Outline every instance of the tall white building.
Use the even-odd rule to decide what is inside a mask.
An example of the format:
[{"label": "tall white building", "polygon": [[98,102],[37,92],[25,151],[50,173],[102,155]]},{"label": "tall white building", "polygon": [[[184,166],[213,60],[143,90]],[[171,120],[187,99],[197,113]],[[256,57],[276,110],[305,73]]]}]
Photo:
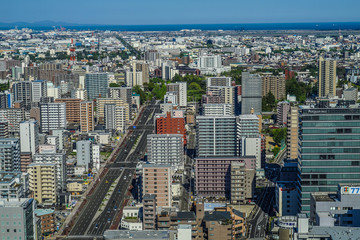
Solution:
[{"label": "tall white building", "polygon": [[229,116],[233,115],[233,105],[231,104],[203,104],[203,115],[206,116]]},{"label": "tall white building", "polygon": [[182,164],[184,159],[184,151],[183,146],[184,148],[183,138],[181,134],[150,134],[147,138],[148,157],[148,161],[152,163],[159,164],[170,164],[173,166],[177,166]]},{"label": "tall white building", "polygon": [[92,147],[92,168],[93,172],[98,172],[100,168],[100,145],[93,144]]},{"label": "tall white building", "polygon": [[36,80],[31,82],[32,98],[32,102],[40,102],[40,98],[42,97],[46,97],[47,95],[47,82],[44,80]]},{"label": "tall white building", "polygon": [[60,87],[55,87],[53,83],[52,82],[48,82],[47,85],[47,96],[49,97],[53,97],[55,99],[61,98],[61,91]]},{"label": "tall white building", "polygon": [[142,79],[143,79],[142,74],[142,73],[143,72],[134,70],[132,71],[128,70],[127,72],[126,70],[126,80],[127,86],[132,87],[137,85],[142,86],[143,86]]},{"label": "tall white building", "polygon": [[39,132],[39,128],[38,121],[34,120],[28,120],[30,121],[25,121],[20,123],[20,148],[22,153],[30,153],[33,155],[38,152],[39,148],[39,136],[38,138]]},{"label": "tall white building", "polygon": [[206,56],[200,56],[199,58],[198,67],[203,68],[218,68],[222,67],[221,56],[219,55],[208,55]]},{"label": "tall white building", "polygon": [[92,158],[92,142],[87,140],[82,140],[84,141],[77,141],[76,145],[77,157],[77,166],[85,166],[86,171],[87,171],[92,168],[92,163],[93,165]]},{"label": "tall white building", "polygon": [[175,93],[177,97],[177,104],[181,107],[186,107],[187,105],[187,83],[185,82],[177,82],[175,83],[167,84],[167,92],[175,92]]},{"label": "tall white building", "polygon": [[105,111],[104,115],[105,127],[106,129],[119,131],[121,132],[125,131],[126,127],[126,109],[125,107],[117,106],[114,104],[106,104],[104,105]]},{"label": "tall white building", "polygon": [[0,171],[17,171],[19,172],[21,168],[20,153],[20,143],[19,139],[15,138],[1,138],[0,141]]},{"label": "tall white building", "polygon": [[50,130],[61,129],[66,127],[66,104],[64,103],[43,103],[45,104],[40,104],[40,118],[41,132],[50,132]]}]

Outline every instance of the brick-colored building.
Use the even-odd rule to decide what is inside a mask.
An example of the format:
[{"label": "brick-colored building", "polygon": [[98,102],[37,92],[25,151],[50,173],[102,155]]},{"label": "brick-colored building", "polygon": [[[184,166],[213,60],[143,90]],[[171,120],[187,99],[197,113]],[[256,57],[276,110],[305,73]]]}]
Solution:
[{"label": "brick-colored building", "polygon": [[54,225],[55,220],[54,215],[54,210],[48,209],[37,209],[33,211],[35,212],[34,213],[37,218],[40,218],[41,222],[41,236],[46,236],[50,234],[54,233],[55,229],[55,223]]},{"label": "brick-colored building", "polygon": [[179,134],[183,135],[184,145],[186,145],[186,136],[185,121],[184,117],[173,117],[172,118],[171,113],[167,112],[167,114],[157,115],[156,118],[156,126],[155,124],[156,130],[156,134]]},{"label": "brick-colored building", "polygon": [[21,168],[21,172],[27,172],[27,169],[28,165],[32,163],[32,156],[31,152],[24,152],[20,154]]},{"label": "brick-colored building", "polygon": [[280,100],[286,98],[285,75],[274,75],[270,73],[263,73],[262,76],[262,96],[265,96],[270,92],[274,95],[276,100]]},{"label": "brick-colored building", "polygon": [[164,164],[165,165],[146,164],[143,168],[143,188],[144,194],[151,194],[156,196],[156,202],[157,206],[164,207],[170,207],[172,198],[171,195],[172,194],[171,189],[171,184],[172,180],[171,173],[171,169],[170,165]]},{"label": "brick-colored building", "polygon": [[82,100],[80,99],[62,98],[58,99],[56,99],[55,102],[64,103],[66,104],[66,119],[69,124],[79,124],[80,122],[80,104]]},{"label": "brick-colored building", "polygon": [[80,103],[80,130],[81,132],[85,132],[94,131],[95,124],[94,121],[94,103],[91,101],[84,101]]}]

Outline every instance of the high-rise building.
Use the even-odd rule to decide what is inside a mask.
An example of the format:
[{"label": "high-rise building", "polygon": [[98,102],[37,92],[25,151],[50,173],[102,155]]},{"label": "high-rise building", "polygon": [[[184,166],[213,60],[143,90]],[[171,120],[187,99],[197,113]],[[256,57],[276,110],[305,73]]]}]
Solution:
[{"label": "high-rise building", "polygon": [[19,136],[20,126],[20,122],[24,121],[25,119],[25,113],[24,109],[18,108],[10,108],[8,109],[0,109],[0,121],[4,122],[8,122],[8,132],[10,136]]},{"label": "high-rise building", "polygon": [[35,120],[29,120],[20,123],[20,147],[21,153],[30,153],[33,155],[37,153],[39,149],[39,125],[37,121]]},{"label": "high-rise building", "polygon": [[130,118],[130,106],[128,103],[121,99],[103,98],[99,99],[97,99],[96,107],[97,109],[97,115],[99,123],[104,123],[105,105],[106,104],[115,104],[115,105],[120,107],[124,107],[125,109],[126,122],[128,122]]},{"label": "high-rise building", "polygon": [[121,99],[125,102],[129,104],[131,104],[132,100],[132,88],[130,87],[109,87],[108,89],[108,93],[107,97],[110,98],[117,99]]},{"label": "high-rise building", "polygon": [[80,124],[80,104],[82,100],[80,99],[62,98],[58,98],[60,99],[55,99],[55,103],[65,103],[66,109],[66,121],[70,124]]},{"label": "high-rise building", "polygon": [[222,67],[221,55],[206,55],[204,56],[199,57],[198,67],[203,68],[217,68]]},{"label": "high-rise building", "polygon": [[85,88],[87,92],[89,100],[93,100],[97,98],[103,97],[107,97],[106,96],[108,85],[108,74],[106,73],[89,73],[85,75]]},{"label": "high-rise building", "polygon": [[122,132],[125,131],[126,127],[126,109],[125,107],[117,106],[114,104],[106,104],[104,105],[105,111],[105,128],[110,130],[113,131],[113,130]]},{"label": "high-rise building", "polygon": [[34,218],[34,211],[36,207],[36,202],[31,198],[19,198],[21,199],[16,199],[0,200],[0,216],[2,216],[2,222],[5,223],[0,225],[0,230],[2,239],[34,240],[35,239],[36,233],[36,226],[34,226],[35,221]]},{"label": "high-rise building", "polygon": [[233,157],[238,155],[237,136],[237,131],[236,116],[197,116],[196,121],[196,139],[197,157],[214,157],[218,156],[225,157]]},{"label": "high-rise building", "polygon": [[94,115],[94,103],[91,101],[82,101],[80,104],[80,130],[81,132],[85,132],[94,131],[95,126]]},{"label": "high-rise building", "polygon": [[56,165],[47,163],[33,163],[28,165],[29,183],[29,188],[32,192],[34,198],[38,203],[43,204],[53,205],[56,201],[57,187],[56,189],[57,184],[56,171]]},{"label": "high-rise building", "polygon": [[9,123],[6,121],[0,121],[0,138],[8,138],[9,136],[9,125],[8,127]]},{"label": "high-rise building", "polygon": [[21,101],[23,102],[26,109],[30,109],[31,107],[32,98],[31,83],[30,81],[22,81],[14,83],[12,87],[14,96],[14,101]]},{"label": "high-rise building", "polygon": [[251,74],[248,72],[243,72],[242,75],[242,85],[241,106],[241,114],[250,114],[252,108],[257,113],[262,111],[262,80],[260,76],[258,75]]},{"label": "high-rise building", "polygon": [[265,96],[270,92],[274,95],[276,100],[278,100],[285,99],[286,95],[285,80],[285,76],[284,74],[280,75],[274,75],[271,73],[263,73],[262,75],[261,73],[262,79],[262,96]]},{"label": "high-rise building", "polygon": [[169,164],[172,166],[177,166],[183,164],[184,156],[184,149],[183,136],[180,134],[150,134],[147,138],[148,161],[155,164]]},{"label": "high-rise building", "polygon": [[318,89],[319,97],[332,97],[336,96],[336,61],[331,59],[325,59],[321,57],[319,59],[319,70]]},{"label": "high-rise building", "polygon": [[308,213],[310,209],[310,194],[314,192],[336,192],[338,184],[343,183],[360,183],[360,130],[359,126],[360,114],[360,108],[344,108],[340,107],[330,108],[304,108],[300,109],[299,122],[299,159],[301,171],[301,185],[302,193],[301,198],[302,212]]},{"label": "high-rise building", "polygon": [[19,172],[0,171],[0,199],[16,199],[26,197],[29,191],[28,186],[28,176],[27,174],[23,174]]},{"label": "high-rise building", "polygon": [[186,140],[186,136],[185,121],[184,117],[179,117],[171,116],[171,115],[170,111],[165,114],[159,114],[155,116],[156,120],[155,122],[156,134],[182,134],[184,143],[185,146],[187,144]]},{"label": "high-rise building", "polygon": [[203,104],[203,115],[206,116],[232,116],[233,114],[233,105],[231,104]]},{"label": "high-rise building", "polygon": [[[143,190],[145,194],[150,194],[156,196],[156,205],[159,207],[171,207],[172,194],[171,187],[172,178],[171,169],[171,165],[151,164],[146,164],[143,168]],[[145,201],[145,196],[144,199]]]},{"label": "high-rise building", "polygon": [[214,86],[229,86],[227,87],[231,86],[232,78],[230,77],[210,77],[206,79],[207,83],[207,88]]},{"label": "high-rise building", "polygon": [[157,226],[156,225],[156,210],[157,206],[156,201],[156,195],[152,194],[145,194],[143,198],[143,229],[146,230],[155,230]]},{"label": "high-rise building", "polygon": [[33,163],[38,164],[55,164],[55,173],[54,175],[56,179],[56,186],[59,192],[66,188],[67,171],[66,170],[66,154],[64,153],[38,153],[40,154],[35,154],[33,157]]},{"label": "high-rise building", "polygon": [[52,130],[60,129],[64,129],[66,126],[66,104],[64,103],[43,103],[45,104],[40,104],[40,119],[41,131],[42,133],[46,132],[50,132]]},{"label": "high-rise building", "polygon": [[240,203],[244,203],[252,199],[255,189],[256,184],[255,183],[255,169],[247,169],[245,165],[245,162],[241,162],[233,161],[232,160],[230,168],[231,182],[231,194],[230,199],[232,204]]},{"label": "high-rise building", "polygon": [[93,164],[92,157],[92,142],[87,140],[82,140],[84,141],[77,141],[76,145],[77,157],[77,166],[85,166],[86,171],[87,171],[92,168],[92,162]]},{"label": "high-rise building", "polygon": [[299,121],[299,110],[297,106],[291,106],[287,121],[287,136],[286,140],[287,148],[287,159],[297,159],[298,157],[298,141]]},{"label": "high-rise building", "polygon": [[47,82],[44,80],[36,80],[31,82],[31,86],[32,102],[40,102],[40,98],[42,97],[46,97],[47,95]]},{"label": "high-rise building", "polygon": [[15,138],[2,138],[4,139],[0,139],[0,171],[20,171],[21,164],[20,157],[20,143],[19,139]]},{"label": "high-rise building", "polygon": [[277,116],[276,120],[278,124],[285,125],[287,124],[287,120],[290,109],[290,103],[286,101],[281,101],[283,102],[278,102],[277,107]]},{"label": "high-rise building", "polygon": [[176,83],[171,83],[166,85],[167,91],[168,92],[175,92],[177,97],[177,104],[181,107],[186,107],[187,105],[187,83],[185,82],[178,82]]}]

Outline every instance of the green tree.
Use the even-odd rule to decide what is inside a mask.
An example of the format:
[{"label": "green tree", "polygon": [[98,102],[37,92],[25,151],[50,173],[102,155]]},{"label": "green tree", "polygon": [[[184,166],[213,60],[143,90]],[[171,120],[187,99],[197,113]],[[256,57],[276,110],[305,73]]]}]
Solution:
[{"label": "green tree", "polygon": [[262,98],[262,110],[266,112],[270,112],[271,111],[275,108],[276,104],[276,100],[274,95],[270,92],[268,92],[268,94]]},{"label": "green tree", "polygon": [[119,84],[115,83],[111,83],[110,82],[109,87],[121,87]]},{"label": "green tree", "polygon": [[272,136],[274,141],[277,145],[281,145],[282,140],[286,138],[287,130],[287,128],[281,128],[279,129],[273,129],[271,133]]},{"label": "green tree", "polygon": [[272,151],[275,157],[276,156],[278,156],[276,155],[280,152],[280,148],[277,146],[275,146],[272,150]]}]

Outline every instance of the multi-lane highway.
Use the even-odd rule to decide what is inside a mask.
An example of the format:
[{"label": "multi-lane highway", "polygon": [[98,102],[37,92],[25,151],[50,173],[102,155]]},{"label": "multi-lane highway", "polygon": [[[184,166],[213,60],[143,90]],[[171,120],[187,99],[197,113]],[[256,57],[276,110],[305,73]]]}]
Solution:
[{"label": "multi-lane highway", "polygon": [[[87,197],[87,202],[81,213],[70,232],[69,236],[81,236],[85,235],[90,236],[101,236],[112,224],[126,197],[127,192],[135,172],[136,165],[140,158],[142,158],[145,152],[147,141],[147,135],[153,133],[154,129],[154,114],[160,112],[160,108],[159,103],[154,100],[148,105],[147,105],[139,118],[139,121],[135,124],[136,128],[132,126],[129,129],[130,133],[124,141],[120,150],[116,156],[116,160],[112,163],[107,164],[107,174],[98,181],[100,181],[92,195]],[[117,181],[115,188],[107,202],[105,207],[102,206],[103,212],[99,211],[99,208],[106,196],[109,192],[110,187],[115,181]]]}]

